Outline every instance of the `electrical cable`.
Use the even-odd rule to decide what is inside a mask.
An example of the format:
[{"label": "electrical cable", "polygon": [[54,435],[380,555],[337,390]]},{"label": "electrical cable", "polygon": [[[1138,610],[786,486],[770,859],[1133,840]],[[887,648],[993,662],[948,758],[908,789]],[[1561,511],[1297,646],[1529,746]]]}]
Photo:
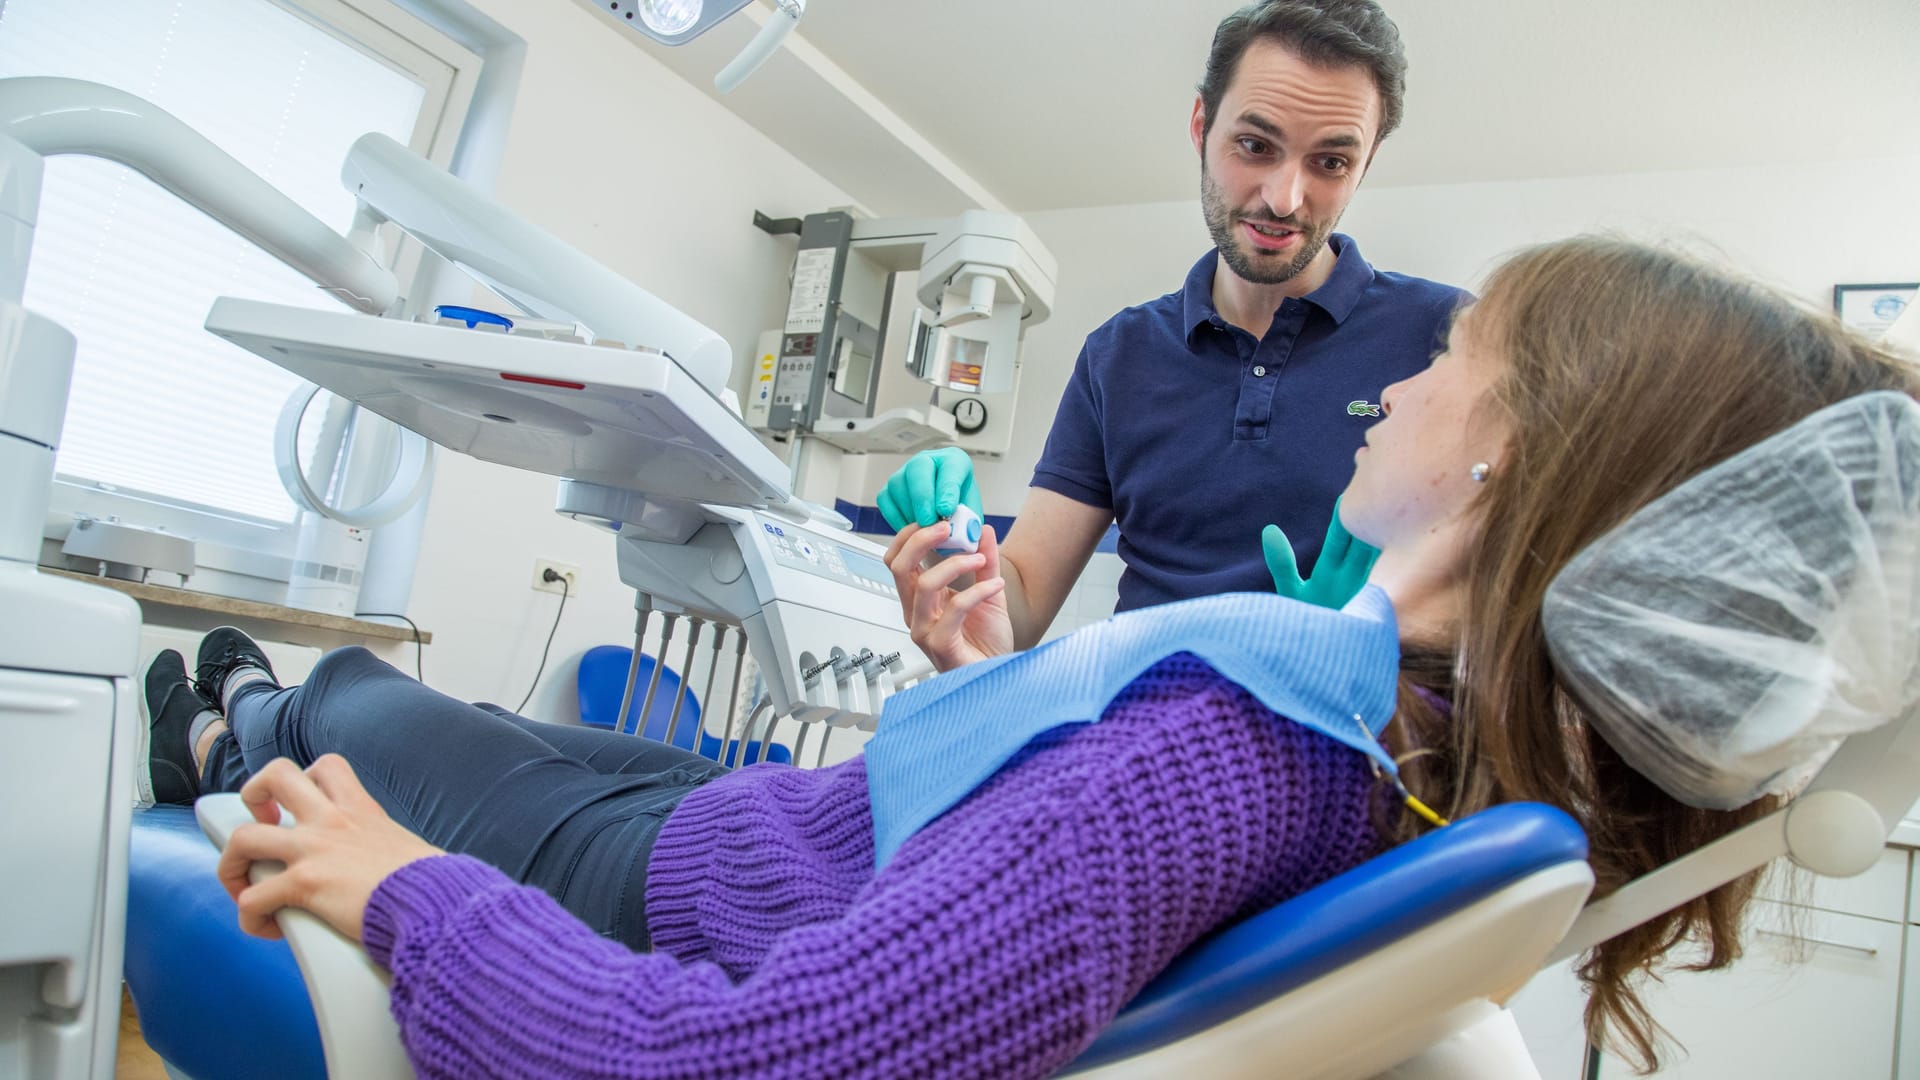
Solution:
[{"label": "electrical cable", "polygon": [[[798,768],[807,740],[808,735],[814,724],[802,722],[799,726],[799,730],[792,753],[792,761]],[[764,758],[767,748],[763,746],[762,753]]]},{"label": "electrical cable", "polygon": [[651,594],[636,593],[636,619],[634,643],[631,650],[630,663],[618,711],[611,729],[618,732],[624,732],[628,712],[632,705],[638,678],[638,672],[644,657],[644,642],[646,629],[653,612]]},{"label": "electrical cable", "polygon": [[645,696],[641,703],[632,734],[644,736],[658,688],[661,682],[678,617],[676,613],[666,612],[663,624],[662,634]]},{"label": "electrical cable", "polygon": [[728,760],[731,756],[729,745],[732,741],[742,680],[744,675],[744,658],[747,645],[747,632],[742,624],[737,641],[731,682],[732,686],[726,713],[726,722],[717,759],[724,767],[732,768]]},{"label": "electrical cable", "polygon": [[[683,705],[690,695],[690,686],[696,647],[701,636],[704,620],[698,617],[689,617],[690,631],[680,677],[680,685],[669,718],[664,741],[669,746],[675,745],[674,740]],[[697,734],[694,743],[697,753],[698,741]]]},{"label": "electrical cable", "polygon": [[[767,711],[767,720],[758,743],[759,747],[757,761],[767,761],[773,746],[772,735],[774,730],[781,718],[777,710],[770,707]],[[771,690],[763,697],[768,705],[772,705]],[[754,744],[750,737],[749,746]]]},{"label": "electrical cable", "polygon": [[734,768],[737,762],[741,765],[749,764],[745,759],[748,745],[751,741],[753,726],[761,710],[772,704],[771,691],[764,694],[752,707],[747,715],[741,738],[727,753],[726,767]]},{"label": "electrical cable", "polygon": [[[701,710],[700,729],[695,738],[695,752],[699,753],[706,740],[706,731],[711,724],[712,695],[720,652],[729,628],[726,624],[716,623],[716,632],[714,636],[705,688],[698,702]],[[717,750],[715,761],[719,759]],[[720,745],[724,748],[724,742]]]},{"label": "electrical cable", "polygon": [[542,580],[550,581],[557,579],[562,585],[562,598],[557,608],[555,618],[541,656],[533,681],[527,693],[514,711],[518,715],[530,699],[543,673],[554,637],[570,592],[570,583],[567,577],[549,568]]},{"label": "electrical cable", "polygon": [[413,641],[416,646],[416,680],[424,684],[422,660],[422,649],[421,632],[418,626],[408,616],[396,613],[356,613],[354,617],[360,619],[383,618],[396,618],[405,621],[411,629]]}]

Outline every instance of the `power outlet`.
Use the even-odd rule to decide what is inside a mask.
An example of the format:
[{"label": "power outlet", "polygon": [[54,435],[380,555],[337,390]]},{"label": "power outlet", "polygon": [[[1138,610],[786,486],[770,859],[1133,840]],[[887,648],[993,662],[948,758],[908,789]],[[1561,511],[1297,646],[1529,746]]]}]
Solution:
[{"label": "power outlet", "polygon": [[[533,570],[532,587],[536,590],[559,594],[577,591],[579,569],[571,565],[547,559],[537,559]],[[564,589],[562,580],[545,581],[547,570],[552,570],[564,580]]]}]

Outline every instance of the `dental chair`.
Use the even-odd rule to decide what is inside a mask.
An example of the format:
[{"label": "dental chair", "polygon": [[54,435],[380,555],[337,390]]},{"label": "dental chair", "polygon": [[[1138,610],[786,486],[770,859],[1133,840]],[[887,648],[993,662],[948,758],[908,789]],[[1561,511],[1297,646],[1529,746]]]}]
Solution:
[{"label": "dental chair", "polygon": [[[1683,484],[1589,547],[1558,575],[1543,607],[1548,643],[1564,679],[1577,690],[1598,732],[1635,768],[1687,805],[1733,809],[1763,795],[1793,794],[1786,807],[1592,903],[1584,835],[1568,816],[1547,806],[1500,805],[1442,827],[1225,931],[1186,953],[1141,993],[1065,1073],[1083,1077],[1400,1077],[1517,1080],[1539,1076],[1503,1003],[1537,971],[1784,856],[1825,876],[1850,876],[1869,868],[1920,791],[1920,404],[1884,392],[1836,405]],[[301,911],[279,916],[314,1000],[327,1075],[360,1078],[411,1076],[387,1007],[387,976],[356,947]],[[189,1043],[231,1041],[243,1018],[204,1013],[192,1039],[151,1029],[153,1044],[196,1080],[236,1074],[196,1070]],[[237,938],[234,913],[212,876],[213,847],[201,844],[207,869],[169,885],[167,919],[192,891],[219,897],[217,916]],[[217,845],[250,817],[234,796],[208,796],[195,807],[200,826]],[[185,996],[193,991],[134,982],[136,1000]],[[129,934],[129,976],[152,943]],[[144,823],[136,827],[135,888],[143,876]],[[175,979],[225,978],[202,968]]]},{"label": "dental chair", "polygon": [[[602,644],[588,649],[579,659],[575,679],[579,719],[583,725],[623,731],[677,746],[728,766],[752,764],[764,760],[790,764],[793,755],[785,746],[760,739],[717,737],[705,730],[699,701],[671,667],[663,667],[652,705],[642,722],[640,713],[647,699],[637,688],[651,685],[655,658],[643,653],[635,666],[631,647]],[[627,691],[630,680],[637,689],[629,701]],[[618,715],[624,700],[628,706],[625,716]]]}]

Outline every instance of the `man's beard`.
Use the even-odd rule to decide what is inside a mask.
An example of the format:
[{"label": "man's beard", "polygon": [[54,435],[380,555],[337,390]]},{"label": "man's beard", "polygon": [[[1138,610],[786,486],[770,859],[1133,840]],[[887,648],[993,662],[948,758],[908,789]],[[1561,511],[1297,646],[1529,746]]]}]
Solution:
[{"label": "man's beard", "polygon": [[[1221,257],[1238,276],[1251,283],[1265,285],[1282,284],[1309,267],[1324,247],[1333,224],[1317,230],[1307,227],[1291,214],[1285,218],[1270,216],[1256,218],[1236,214],[1227,207],[1219,188],[1203,164],[1202,173],[1202,197],[1203,213],[1212,239]],[[1301,236],[1300,249],[1290,261],[1279,263],[1271,256],[1255,257],[1243,249],[1236,220],[1245,220],[1297,229]]]}]

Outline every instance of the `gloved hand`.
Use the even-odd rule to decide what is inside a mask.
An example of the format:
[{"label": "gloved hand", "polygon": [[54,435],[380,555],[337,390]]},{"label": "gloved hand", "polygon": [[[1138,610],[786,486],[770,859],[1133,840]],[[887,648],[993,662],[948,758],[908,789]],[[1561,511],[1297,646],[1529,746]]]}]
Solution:
[{"label": "gloved hand", "polygon": [[888,524],[897,532],[911,522],[925,528],[950,515],[963,503],[984,519],[981,501],[974,478],[971,457],[958,447],[945,447],[916,454],[891,476],[877,497],[877,505]]},{"label": "gloved hand", "polygon": [[1338,610],[1364,587],[1379,550],[1352,536],[1341,523],[1338,500],[1334,512],[1311,575],[1303,580],[1299,575],[1293,549],[1283,531],[1276,525],[1267,525],[1261,534],[1265,560],[1279,595]]}]

